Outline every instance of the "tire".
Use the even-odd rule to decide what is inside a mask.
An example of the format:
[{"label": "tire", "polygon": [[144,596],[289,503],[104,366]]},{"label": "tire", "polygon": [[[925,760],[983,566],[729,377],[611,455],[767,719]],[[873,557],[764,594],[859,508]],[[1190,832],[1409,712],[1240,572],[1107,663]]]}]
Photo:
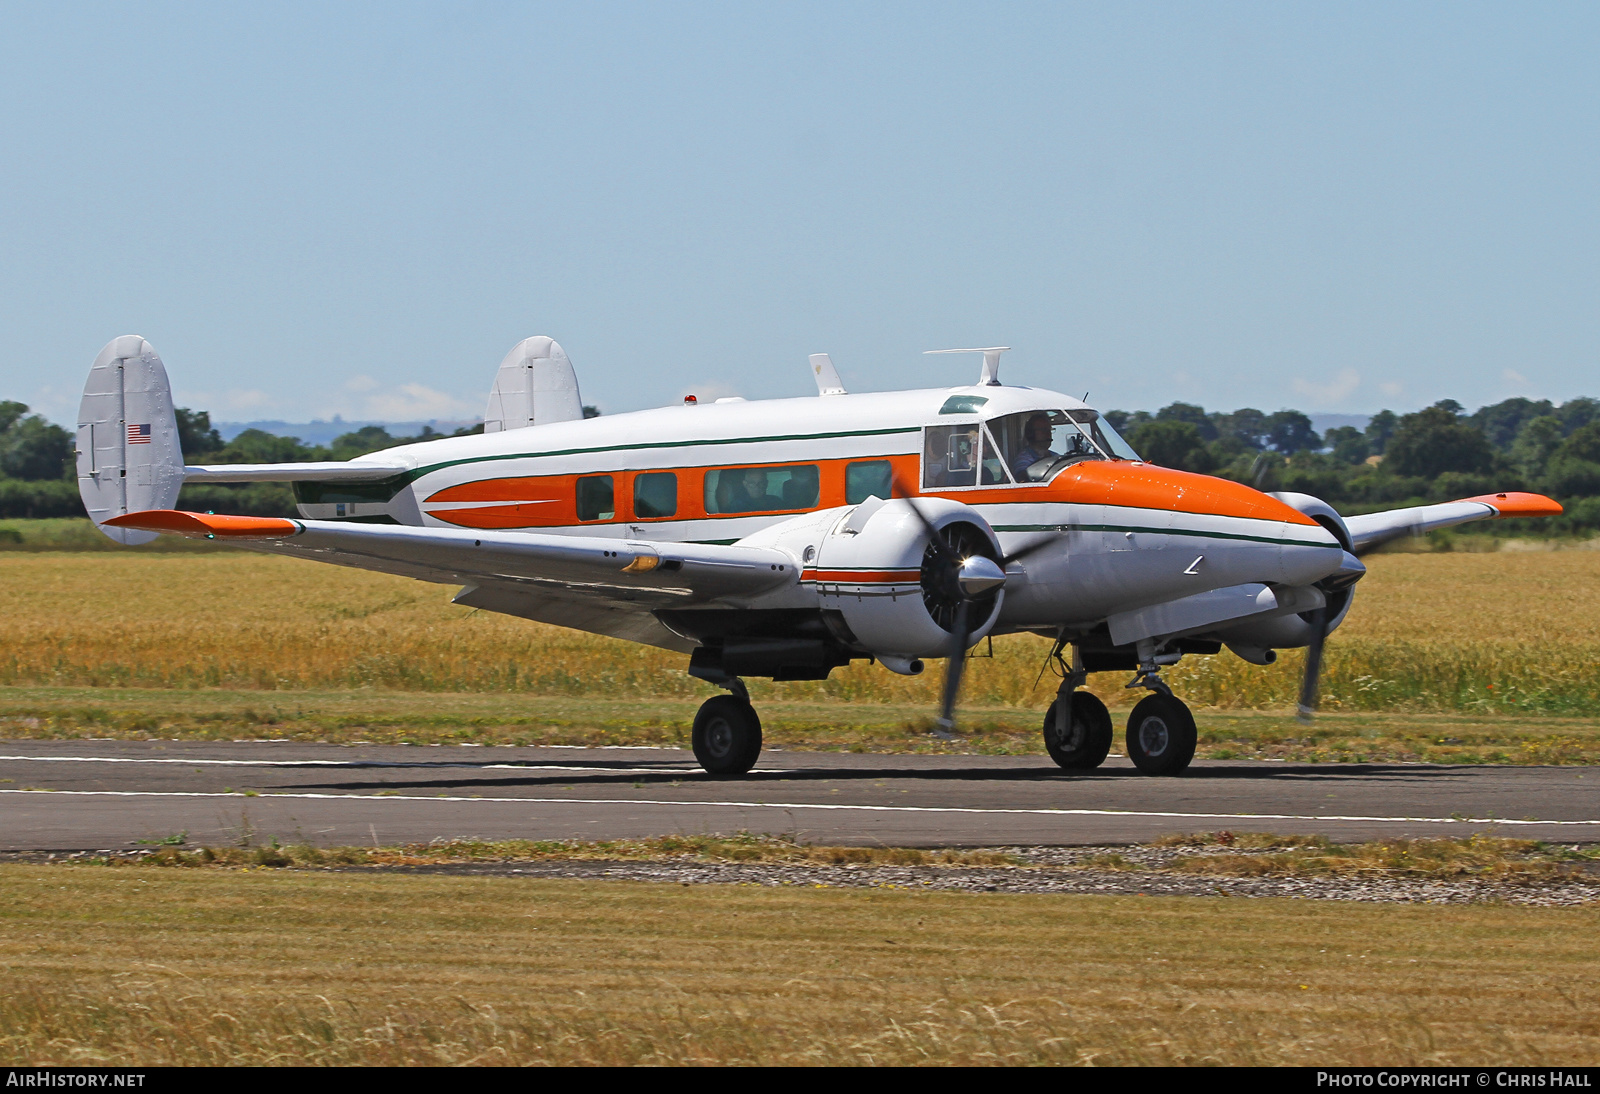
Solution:
[{"label": "tire", "polygon": [[1197,732],[1193,716],[1185,704],[1173,697],[1156,693],[1148,696],[1136,705],[1129,718],[1126,737],[1128,755],[1141,772],[1151,775],[1177,775],[1188,767],[1193,757],[1197,741]]},{"label": "tire", "polygon": [[1071,720],[1065,741],[1058,738],[1056,732],[1056,718],[1060,697],[1053,702],[1045,715],[1042,728],[1045,746],[1050,756],[1059,767],[1070,770],[1091,770],[1100,766],[1108,754],[1115,736],[1112,719],[1104,703],[1091,693],[1079,690],[1071,694]]},{"label": "tire", "polygon": [[759,718],[749,702],[731,694],[710,698],[699,708],[693,724],[692,745],[696,759],[707,772],[714,775],[743,775],[754,766],[762,747],[762,730]]}]

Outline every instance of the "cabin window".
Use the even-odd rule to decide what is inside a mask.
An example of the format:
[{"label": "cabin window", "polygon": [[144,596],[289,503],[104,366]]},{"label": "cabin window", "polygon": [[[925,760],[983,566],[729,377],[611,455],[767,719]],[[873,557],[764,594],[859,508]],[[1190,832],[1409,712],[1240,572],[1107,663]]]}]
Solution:
[{"label": "cabin window", "polygon": [[846,504],[857,504],[872,496],[887,500],[891,497],[893,483],[892,466],[889,460],[850,462],[846,468]]},{"label": "cabin window", "polygon": [[980,425],[974,422],[967,424],[928,427],[925,431],[925,445],[923,461],[923,488],[928,489],[955,487],[970,487],[977,484],[977,473],[981,450]]},{"label": "cabin window", "polygon": [[609,520],[615,516],[615,501],[613,477],[609,475],[578,478],[576,485],[576,500],[577,516],[580,521]]},{"label": "cabin window", "polygon": [[818,502],[820,476],[817,465],[787,465],[789,466],[725,468],[707,472],[705,480],[705,509],[708,514],[727,514],[812,509]]},{"label": "cabin window", "polygon": [[671,472],[640,473],[634,480],[634,516],[639,519],[673,517],[677,510],[677,475]]}]

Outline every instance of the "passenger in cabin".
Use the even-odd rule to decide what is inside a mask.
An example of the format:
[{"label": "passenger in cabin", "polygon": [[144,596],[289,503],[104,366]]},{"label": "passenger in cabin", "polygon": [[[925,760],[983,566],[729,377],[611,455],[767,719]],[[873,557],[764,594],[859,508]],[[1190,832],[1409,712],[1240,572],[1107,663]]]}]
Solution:
[{"label": "passenger in cabin", "polygon": [[976,484],[976,461],[980,443],[978,430],[972,426],[940,426],[928,428],[924,464],[924,488],[955,487],[969,487]]},{"label": "passenger in cabin", "polygon": [[789,509],[807,509],[817,505],[819,492],[819,471],[815,465],[801,465],[790,468],[789,478],[782,486],[783,502],[780,508]]},{"label": "passenger in cabin", "polygon": [[1049,448],[1052,438],[1052,426],[1048,415],[1042,412],[1033,415],[1028,419],[1024,428],[1024,447],[1012,458],[1011,469],[1014,477],[1021,484],[1029,481],[1028,468],[1041,461],[1058,459],[1060,455]]},{"label": "passenger in cabin", "polygon": [[734,507],[725,511],[734,512],[755,512],[786,509],[783,499],[768,492],[769,474],[764,468],[746,468],[736,481],[738,488],[732,500]]}]

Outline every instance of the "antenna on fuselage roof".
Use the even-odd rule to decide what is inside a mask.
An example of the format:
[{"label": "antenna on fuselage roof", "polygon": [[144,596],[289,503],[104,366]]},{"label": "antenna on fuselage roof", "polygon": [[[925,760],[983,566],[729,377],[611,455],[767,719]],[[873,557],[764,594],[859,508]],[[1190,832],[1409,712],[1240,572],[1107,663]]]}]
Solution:
[{"label": "antenna on fuselage roof", "polygon": [[958,348],[924,351],[925,355],[934,355],[968,353],[983,353],[983,364],[979,382],[980,386],[1001,386],[998,377],[998,365],[1000,354],[1010,349],[1009,346],[982,348]]},{"label": "antenna on fuselage roof", "polygon": [[818,388],[819,396],[840,395],[847,394],[840,377],[828,353],[810,354],[809,360]]}]

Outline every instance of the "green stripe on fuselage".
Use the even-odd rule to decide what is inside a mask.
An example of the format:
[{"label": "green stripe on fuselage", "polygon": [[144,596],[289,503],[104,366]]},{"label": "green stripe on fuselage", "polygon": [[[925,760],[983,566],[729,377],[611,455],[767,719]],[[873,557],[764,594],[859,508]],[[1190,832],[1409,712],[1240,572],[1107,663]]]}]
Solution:
[{"label": "green stripe on fuselage", "polygon": [[1257,542],[1275,545],[1338,548],[1338,544],[1319,543],[1227,532],[1174,528],[1158,528],[1102,524],[1084,524],[1054,525],[992,525],[995,532],[1051,532],[1082,531],[1134,533],[1210,538]]},{"label": "green stripe on fuselage", "polygon": [[565,449],[542,452],[527,452],[470,457],[419,467],[398,477],[403,486],[436,471],[450,467],[475,463],[611,452],[776,442],[803,440],[815,440],[920,433],[921,426],[789,435],[651,442]]}]

